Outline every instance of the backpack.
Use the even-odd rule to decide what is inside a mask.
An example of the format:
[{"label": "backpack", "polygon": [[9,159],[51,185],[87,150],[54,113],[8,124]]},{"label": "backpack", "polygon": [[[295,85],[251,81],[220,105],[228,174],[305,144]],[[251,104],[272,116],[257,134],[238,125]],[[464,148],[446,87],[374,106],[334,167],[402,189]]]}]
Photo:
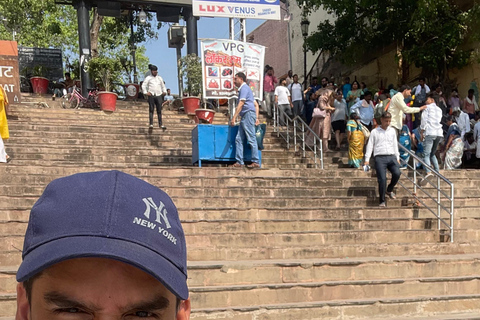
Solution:
[{"label": "backpack", "polygon": [[388,111],[389,105],[391,100],[389,99],[387,99],[377,104],[374,110],[374,118],[376,119],[380,119],[383,113],[387,111]]}]

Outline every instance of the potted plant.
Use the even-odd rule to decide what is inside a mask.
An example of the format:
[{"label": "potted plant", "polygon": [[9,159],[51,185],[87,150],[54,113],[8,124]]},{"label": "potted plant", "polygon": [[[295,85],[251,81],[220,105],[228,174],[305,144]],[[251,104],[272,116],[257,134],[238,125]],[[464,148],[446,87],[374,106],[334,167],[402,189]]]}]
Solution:
[{"label": "potted plant", "polygon": [[88,70],[94,79],[96,84],[99,79],[105,91],[98,92],[98,102],[101,110],[108,111],[116,111],[116,103],[118,95],[110,90],[113,86],[113,83],[121,81],[120,76],[121,65],[118,60],[110,57],[104,56],[100,56],[91,59],[88,63]]},{"label": "potted plant", "polygon": [[181,76],[184,81],[184,87],[187,89],[184,91],[188,92],[188,97],[183,97],[182,100],[184,108],[184,112],[188,114],[194,114],[196,109],[200,108],[200,98],[198,97],[202,91],[202,67],[200,58],[195,54],[189,54],[180,59],[181,72]]},{"label": "potted plant", "polygon": [[47,68],[41,65],[36,65],[33,69],[32,75],[33,73],[33,75],[30,79],[30,81],[32,85],[33,92],[39,94],[45,94],[48,92],[48,88],[49,80],[45,77],[47,73]]}]

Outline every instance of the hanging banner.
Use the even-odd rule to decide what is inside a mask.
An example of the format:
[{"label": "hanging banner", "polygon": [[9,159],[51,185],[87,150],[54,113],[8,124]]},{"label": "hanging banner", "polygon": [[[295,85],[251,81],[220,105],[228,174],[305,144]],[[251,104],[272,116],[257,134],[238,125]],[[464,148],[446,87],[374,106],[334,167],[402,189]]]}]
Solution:
[{"label": "hanging banner", "polygon": [[280,7],[280,0],[236,0],[232,1],[226,0],[192,0],[193,15],[199,17],[203,16],[210,17],[246,18],[254,19],[275,20],[281,20]]},{"label": "hanging banner", "polygon": [[265,47],[260,45],[231,40],[204,40],[201,42],[203,91],[203,97],[210,99],[225,99],[237,97],[237,90],[234,83],[234,75],[239,72],[243,72],[247,78],[247,85],[252,89],[255,99],[263,100],[263,76]]}]

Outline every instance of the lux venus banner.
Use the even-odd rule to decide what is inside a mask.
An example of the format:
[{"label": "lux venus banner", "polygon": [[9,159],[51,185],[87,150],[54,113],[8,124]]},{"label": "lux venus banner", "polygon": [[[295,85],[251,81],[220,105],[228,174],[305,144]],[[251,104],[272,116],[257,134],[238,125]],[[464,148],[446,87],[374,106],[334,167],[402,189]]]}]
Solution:
[{"label": "lux venus banner", "polygon": [[265,47],[260,45],[231,40],[204,40],[201,42],[202,58],[203,96],[209,99],[225,99],[237,97],[237,89],[234,84],[234,75],[239,72],[245,73],[247,80],[247,85],[252,89],[255,99],[263,100],[263,75]]}]

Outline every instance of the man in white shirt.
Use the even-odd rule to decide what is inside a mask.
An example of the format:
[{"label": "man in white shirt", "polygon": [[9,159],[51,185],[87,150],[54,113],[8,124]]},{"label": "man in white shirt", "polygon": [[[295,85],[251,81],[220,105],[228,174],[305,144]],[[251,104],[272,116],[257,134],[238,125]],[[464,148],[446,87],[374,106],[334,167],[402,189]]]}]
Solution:
[{"label": "man in white shirt", "polygon": [[151,75],[147,76],[143,82],[142,87],[143,94],[148,97],[149,107],[149,125],[150,129],[153,129],[153,114],[156,107],[158,117],[159,127],[166,131],[166,127],[162,123],[162,116],[161,112],[162,110],[163,98],[167,93],[164,81],[158,74],[158,68],[155,66],[151,66]]},{"label": "man in white shirt", "polygon": [[[396,199],[396,196],[393,190],[399,179],[401,174],[399,166],[399,154],[396,130],[390,126],[392,119],[390,112],[383,112],[381,119],[381,125],[371,131],[370,137],[367,146],[365,157],[365,165],[369,167],[369,161],[373,152],[375,159],[375,166],[379,188],[379,195],[380,207],[386,207],[385,196],[386,194],[392,199]],[[387,169],[391,172],[392,178],[390,184],[386,186],[387,181],[386,174]]]},{"label": "man in white shirt", "polygon": [[399,92],[394,95],[391,99],[388,111],[391,113],[391,125],[397,132],[397,137],[401,131],[403,124],[403,117],[404,113],[417,113],[427,108],[425,105],[419,108],[417,107],[408,107],[405,103],[404,99],[411,97],[411,88],[407,85],[403,85],[399,90]]},{"label": "man in white shirt", "polygon": [[303,91],[302,86],[298,81],[298,75],[296,74],[294,75],[293,76],[293,83],[287,86],[291,94],[291,98],[293,105],[293,115],[296,116],[304,116],[303,105]]},{"label": "man in white shirt", "polygon": [[291,99],[291,95],[290,92],[286,86],[286,82],[285,78],[280,80],[280,85],[275,88],[275,103],[279,111],[279,125],[286,125],[286,119],[285,114],[291,116],[291,110],[293,106]]},{"label": "man in white shirt", "polygon": [[470,119],[467,113],[466,113],[461,110],[455,110],[454,114],[456,118],[457,124],[459,128],[461,133],[461,137],[463,138],[465,134],[471,131],[471,126]]},{"label": "man in white shirt", "polygon": [[[422,115],[420,129],[425,137],[424,144],[424,161],[429,166],[433,166],[436,171],[439,171],[438,161],[435,154],[439,144],[443,137],[443,130],[441,122],[442,118],[442,110],[436,105],[433,93],[429,93],[426,98],[427,108]],[[433,175],[428,168],[425,168],[427,174],[420,183],[422,185],[426,184],[426,180]]]}]

